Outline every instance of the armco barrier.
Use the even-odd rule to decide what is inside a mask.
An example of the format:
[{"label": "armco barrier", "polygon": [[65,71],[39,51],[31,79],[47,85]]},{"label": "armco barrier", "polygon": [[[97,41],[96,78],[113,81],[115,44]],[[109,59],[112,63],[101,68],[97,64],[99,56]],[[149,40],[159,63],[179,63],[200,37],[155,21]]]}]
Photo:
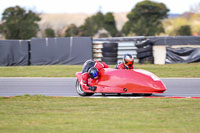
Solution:
[{"label": "armco barrier", "polygon": [[[135,44],[138,38],[134,40],[135,39],[127,38],[101,38],[97,39],[93,39],[93,58],[99,61],[102,61],[103,54],[102,47],[103,49],[103,44],[106,43],[116,43],[118,44],[117,49],[117,60],[118,62],[122,61],[123,57],[123,55],[127,53],[131,54],[136,58],[137,53],[136,51],[137,49],[135,46]],[[136,63],[138,60],[136,59]],[[140,37],[139,38],[140,40]]]}]

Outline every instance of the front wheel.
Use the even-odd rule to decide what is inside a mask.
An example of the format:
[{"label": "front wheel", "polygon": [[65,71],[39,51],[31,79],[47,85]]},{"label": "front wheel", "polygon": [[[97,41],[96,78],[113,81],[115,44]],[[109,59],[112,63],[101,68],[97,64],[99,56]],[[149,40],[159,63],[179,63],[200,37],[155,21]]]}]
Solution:
[{"label": "front wheel", "polygon": [[81,96],[91,96],[95,93],[88,93],[84,92],[77,78],[76,83],[76,87],[75,85],[76,89],[76,92]]}]

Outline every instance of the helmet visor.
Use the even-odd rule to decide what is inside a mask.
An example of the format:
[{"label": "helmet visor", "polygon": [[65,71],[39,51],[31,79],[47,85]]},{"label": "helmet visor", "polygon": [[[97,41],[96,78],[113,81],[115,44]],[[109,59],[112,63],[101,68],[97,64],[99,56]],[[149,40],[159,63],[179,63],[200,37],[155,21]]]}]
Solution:
[{"label": "helmet visor", "polygon": [[92,73],[94,79],[97,79],[98,77],[98,72],[96,71]]},{"label": "helmet visor", "polygon": [[133,61],[130,61],[125,63],[127,66],[132,66],[133,65]]}]

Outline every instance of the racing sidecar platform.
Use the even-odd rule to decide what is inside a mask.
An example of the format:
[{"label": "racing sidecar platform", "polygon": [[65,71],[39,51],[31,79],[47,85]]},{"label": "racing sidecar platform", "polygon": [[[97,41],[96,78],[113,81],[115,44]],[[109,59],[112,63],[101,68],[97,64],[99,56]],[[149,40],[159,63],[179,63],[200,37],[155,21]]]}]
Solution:
[{"label": "racing sidecar platform", "polygon": [[93,79],[89,79],[88,82],[89,86],[96,86],[97,88],[95,91],[87,90],[81,87],[80,83],[81,81],[81,72],[77,72],[76,75],[77,79],[76,84],[76,90],[79,95],[84,96],[90,96],[94,94],[95,93],[100,93],[104,94],[109,93],[130,93],[145,94],[150,95],[153,93],[163,93],[166,89],[165,85],[164,84],[157,76],[152,73],[142,69],[125,70],[109,68],[104,68],[99,71],[99,77],[97,80]]}]

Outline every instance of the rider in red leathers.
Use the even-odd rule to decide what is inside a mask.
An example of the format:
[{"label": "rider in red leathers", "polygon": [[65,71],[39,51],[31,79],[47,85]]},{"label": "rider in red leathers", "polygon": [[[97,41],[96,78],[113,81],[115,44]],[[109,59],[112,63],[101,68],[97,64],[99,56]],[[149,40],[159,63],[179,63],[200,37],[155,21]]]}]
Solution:
[{"label": "rider in red leathers", "polygon": [[123,60],[123,62],[117,64],[115,68],[116,69],[134,69],[133,62],[134,64],[134,59],[132,55],[128,54],[125,54]]},{"label": "rider in red leathers", "polygon": [[104,68],[108,68],[109,66],[105,63],[103,62],[101,63],[95,60],[87,60],[84,64],[82,70],[82,76],[80,84],[81,84],[81,87],[87,90],[90,89],[88,90],[94,91],[96,90],[96,86],[91,87],[91,86],[88,85],[88,79],[90,78],[94,79],[98,79],[99,75],[99,73],[98,73],[100,69]]}]

